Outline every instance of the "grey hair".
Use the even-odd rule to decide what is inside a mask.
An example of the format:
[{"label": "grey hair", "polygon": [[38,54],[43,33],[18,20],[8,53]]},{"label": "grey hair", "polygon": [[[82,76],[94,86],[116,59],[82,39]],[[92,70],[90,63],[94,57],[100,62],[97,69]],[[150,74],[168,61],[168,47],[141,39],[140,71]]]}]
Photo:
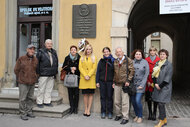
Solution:
[{"label": "grey hair", "polygon": [[115,50],[116,53],[117,49],[121,49],[122,52],[124,52],[122,47],[117,47]]},{"label": "grey hair", "polygon": [[52,42],[53,43],[51,39],[46,39],[45,41],[45,45],[47,42]]}]

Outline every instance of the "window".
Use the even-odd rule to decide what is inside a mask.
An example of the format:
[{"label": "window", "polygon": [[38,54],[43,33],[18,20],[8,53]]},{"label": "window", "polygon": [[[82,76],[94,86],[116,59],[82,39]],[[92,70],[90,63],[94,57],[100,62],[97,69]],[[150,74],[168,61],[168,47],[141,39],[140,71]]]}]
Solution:
[{"label": "window", "polygon": [[160,40],[151,40],[151,46],[154,46],[159,52],[160,48]]}]

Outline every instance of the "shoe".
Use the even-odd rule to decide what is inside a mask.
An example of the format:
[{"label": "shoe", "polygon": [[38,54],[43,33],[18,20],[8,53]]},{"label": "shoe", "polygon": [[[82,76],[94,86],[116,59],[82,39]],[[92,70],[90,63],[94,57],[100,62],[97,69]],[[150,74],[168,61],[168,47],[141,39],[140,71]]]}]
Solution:
[{"label": "shoe", "polygon": [[152,116],[152,121],[155,121],[156,119],[156,113],[153,113]]},{"label": "shoe", "polygon": [[137,115],[133,120],[135,123],[138,119],[138,118]]},{"label": "shoe", "polygon": [[26,121],[27,119],[28,121],[28,117],[25,115],[21,115],[20,117],[21,119]]},{"label": "shoe", "polygon": [[86,114],[87,117],[90,117],[92,115],[90,114]]},{"label": "shoe", "polygon": [[78,109],[75,109],[74,112],[74,114],[78,114]]},{"label": "shoe", "polygon": [[72,108],[70,108],[69,114],[70,114],[74,113],[74,109]]},{"label": "shoe", "polygon": [[155,126],[153,127],[163,127],[165,125],[164,120],[160,120],[158,124]]},{"label": "shoe", "polygon": [[168,119],[164,118],[164,125],[167,125],[167,120]]},{"label": "shoe", "polygon": [[35,115],[31,114],[27,114],[27,116],[31,118],[35,118]]},{"label": "shoe", "polygon": [[87,114],[83,113],[83,116],[87,116]]},{"label": "shoe", "polygon": [[42,104],[37,104],[38,109],[39,108],[43,108],[45,106]]},{"label": "shoe", "polygon": [[128,123],[128,120],[124,119],[123,119],[120,124],[124,124]]},{"label": "shoe", "polygon": [[115,119],[115,121],[119,121],[122,117],[120,116],[116,116]]},{"label": "shoe", "polygon": [[53,107],[54,106],[50,103],[44,103],[45,106],[49,107]]},{"label": "shoe", "polygon": [[142,123],[142,117],[141,119],[140,116],[136,122],[138,123]]},{"label": "shoe", "polygon": [[108,119],[112,119],[113,116],[112,113],[108,113]]},{"label": "shoe", "polygon": [[152,116],[152,112],[149,112],[149,115],[148,120],[152,120],[153,119]]},{"label": "shoe", "polygon": [[104,119],[105,119],[106,115],[104,112],[102,113],[101,114],[101,118]]}]

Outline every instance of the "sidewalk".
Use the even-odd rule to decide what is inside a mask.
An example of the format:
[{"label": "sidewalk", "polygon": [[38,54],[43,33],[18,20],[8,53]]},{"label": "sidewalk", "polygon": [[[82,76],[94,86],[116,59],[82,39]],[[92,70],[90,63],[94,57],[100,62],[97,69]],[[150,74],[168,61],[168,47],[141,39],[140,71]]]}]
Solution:
[{"label": "sidewalk", "polygon": [[[114,121],[114,119],[108,120],[110,119],[101,119],[99,115],[100,114],[94,113],[89,117],[84,117],[80,111],[78,115],[71,114],[73,115],[68,115],[62,118],[53,118],[41,117],[37,117],[33,119],[32,118],[27,121],[24,121],[20,119],[19,115],[5,114],[0,114],[0,127],[125,127],[154,127],[154,125],[158,122],[156,121],[149,121],[144,119],[144,120],[142,124],[138,124],[133,122],[131,118],[129,122],[129,123],[125,125],[120,125],[120,121]],[[190,125],[190,118],[178,118],[176,119],[168,119],[168,125],[165,127],[189,127]]]}]

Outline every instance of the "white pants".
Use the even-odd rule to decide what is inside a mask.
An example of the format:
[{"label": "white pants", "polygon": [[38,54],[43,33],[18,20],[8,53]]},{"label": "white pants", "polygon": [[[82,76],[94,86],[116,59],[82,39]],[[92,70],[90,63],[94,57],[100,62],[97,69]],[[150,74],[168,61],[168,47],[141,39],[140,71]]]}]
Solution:
[{"label": "white pants", "polygon": [[46,103],[46,104],[51,103],[51,94],[54,84],[54,77],[40,77],[39,79],[38,88],[36,102],[37,100],[37,104],[41,104]]}]

